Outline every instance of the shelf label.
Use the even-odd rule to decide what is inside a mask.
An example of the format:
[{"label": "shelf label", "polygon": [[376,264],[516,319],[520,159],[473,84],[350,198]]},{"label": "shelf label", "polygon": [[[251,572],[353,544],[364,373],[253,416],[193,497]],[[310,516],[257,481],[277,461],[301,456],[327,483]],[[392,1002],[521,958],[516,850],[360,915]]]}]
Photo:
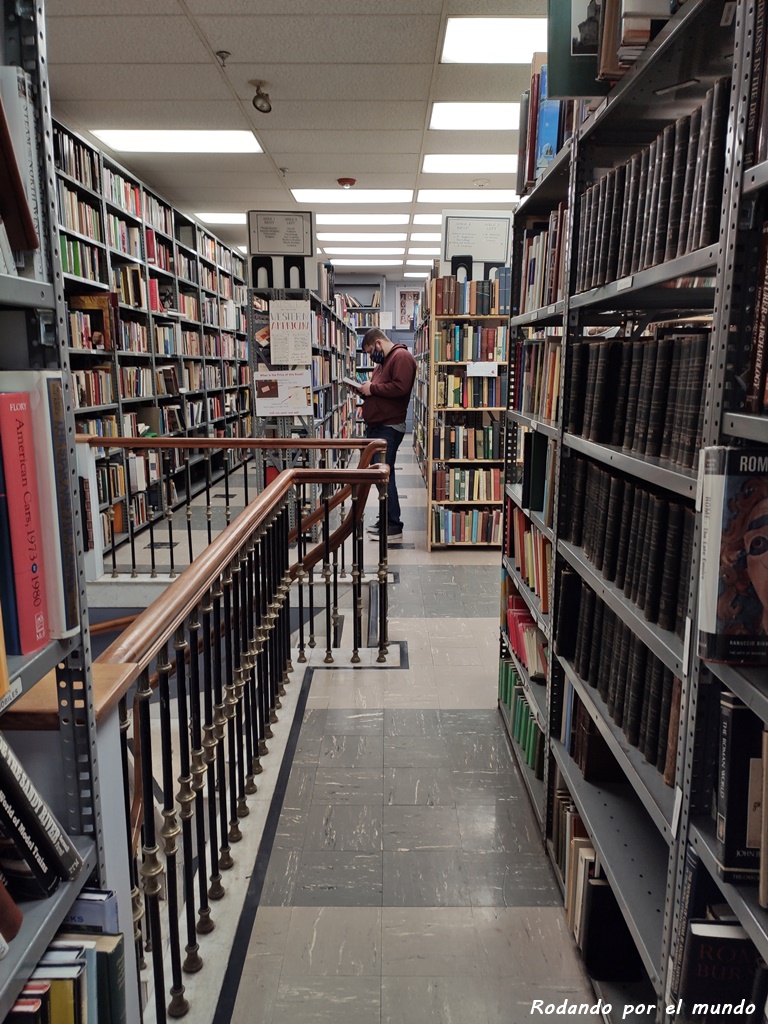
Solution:
[{"label": "shelf label", "polygon": [[15,701],[22,694],[22,684],[21,679],[18,677],[10,683],[9,690],[0,699],[0,714]]},{"label": "shelf label", "polygon": [[537,420],[533,419],[531,421],[531,429],[535,431],[539,429],[539,423]]},{"label": "shelf label", "polygon": [[548,314],[550,315],[554,315],[556,311],[556,304],[553,304],[548,307]]},{"label": "shelf label", "polygon": [[498,377],[498,363],[488,361],[482,362],[467,362],[467,377]]},{"label": "shelf label", "polygon": [[724,3],[720,23],[720,27],[730,27],[733,23],[736,12],[736,4],[735,0],[731,0],[728,2]]},{"label": "shelf label", "polygon": [[618,291],[629,290],[633,285],[634,277],[633,275],[620,280],[616,283],[616,290]]},{"label": "shelf label", "polygon": [[675,800],[671,825],[673,838],[677,836],[683,799],[683,794],[682,790],[679,786],[675,786]]},{"label": "shelf label", "polygon": [[531,320],[534,321],[538,319],[539,317],[539,310],[538,310],[531,312]]},{"label": "shelf label", "polygon": [[692,627],[692,621],[689,615],[685,621],[684,635],[683,670],[683,675],[686,679],[689,675],[690,655],[690,650]]}]

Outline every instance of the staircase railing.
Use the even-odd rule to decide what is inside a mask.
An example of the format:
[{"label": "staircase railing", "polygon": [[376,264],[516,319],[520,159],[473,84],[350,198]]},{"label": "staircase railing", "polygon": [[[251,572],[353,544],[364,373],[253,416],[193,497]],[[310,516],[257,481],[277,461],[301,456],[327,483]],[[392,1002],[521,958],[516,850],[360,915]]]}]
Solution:
[{"label": "staircase railing", "polygon": [[[151,964],[152,1019],[159,1022],[186,1014],[189,1008],[183,976],[203,969],[203,945],[199,939],[214,928],[213,904],[225,894],[224,876],[234,864],[233,847],[242,837],[241,822],[248,814],[248,797],[255,792],[292,664],[291,592],[295,587],[298,602],[299,660],[306,660],[305,611],[314,620],[312,572],[319,560],[325,593],[326,661],[333,661],[332,634],[338,615],[338,554],[344,550],[342,533],[351,539],[352,662],[359,661],[362,642],[363,514],[370,487],[377,487],[381,521],[386,523],[386,464],[354,469],[287,469],[281,472],[120,635],[97,660],[96,666],[121,665],[126,676],[119,704],[126,821],[131,847],[135,943],[139,966]],[[379,660],[387,658],[387,560],[386,535],[378,544]],[[351,507],[332,534],[331,511],[347,499]],[[306,488],[321,488],[319,507],[306,514]],[[384,444],[371,442],[362,449],[369,460]],[[319,531],[322,539],[310,548],[307,534]],[[159,438],[145,442],[162,451]]]}]

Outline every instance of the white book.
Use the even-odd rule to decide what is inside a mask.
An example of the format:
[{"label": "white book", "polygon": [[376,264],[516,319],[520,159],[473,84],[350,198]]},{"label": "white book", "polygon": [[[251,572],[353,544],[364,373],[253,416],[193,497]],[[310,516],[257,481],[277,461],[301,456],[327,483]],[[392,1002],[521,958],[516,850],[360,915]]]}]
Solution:
[{"label": "white book", "polygon": [[14,276],[18,273],[12,249],[8,238],[6,226],[0,218],[0,272],[9,275]]},{"label": "white book", "polygon": [[90,531],[87,531],[83,523],[83,535],[91,534],[93,545],[89,550],[84,542],[84,566],[87,582],[98,580],[104,573],[104,540],[99,509],[95,450],[85,443],[77,443],[75,447],[78,476],[81,481],[81,486],[87,486],[90,497]]},{"label": "white book", "polygon": [[18,66],[0,66],[0,93],[20,172],[40,244],[27,258],[21,276],[43,281],[48,279],[47,245],[45,232],[46,222],[40,176],[35,112],[32,89],[32,81],[30,75]]}]

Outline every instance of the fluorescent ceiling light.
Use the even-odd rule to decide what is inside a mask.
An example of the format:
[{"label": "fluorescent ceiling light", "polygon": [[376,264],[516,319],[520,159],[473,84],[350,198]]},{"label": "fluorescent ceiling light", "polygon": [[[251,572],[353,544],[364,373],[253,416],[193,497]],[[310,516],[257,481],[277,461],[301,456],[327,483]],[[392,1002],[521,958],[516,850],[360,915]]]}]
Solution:
[{"label": "fluorescent ceiling light", "polygon": [[441,240],[441,232],[410,232],[410,240],[413,242],[433,242]]},{"label": "fluorescent ceiling light", "polygon": [[440,256],[440,246],[436,247],[412,247],[408,249],[408,255],[436,256]]},{"label": "fluorescent ceiling light", "polygon": [[348,213],[317,213],[315,217],[316,225],[360,225],[364,226],[385,225],[405,225],[409,223],[410,218],[408,214],[399,214],[377,213],[368,214]]},{"label": "fluorescent ceiling light", "polygon": [[337,189],[291,189],[292,195],[297,202],[311,204],[316,203],[353,204],[370,203],[408,203],[412,201],[413,191],[409,189]]},{"label": "fluorescent ceiling light", "polygon": [[430,276],[429,272],[404,272],[403,277],[406,278],[417,278],[422,279],[427,278]]},{"label": "fluorescent ceiling light", "polygon": [[425,154],[422,169],[423,173],[487,174],[516,173],[518,160],[517,154]]},{"label": "fluorescent ceiling light", "polygon": [[246,223],[246,213],[229,213],[197,212],[196,217],[204,223],[214,225],[238,225]]},{"label": "fluorescent ceiling light", "polygon": [[420,189],[417,196],[417,203],[466,204],[519,203],[519,197],[515,191],[510,189]]},{"label": "fluorescent ceiling light", "polygon": [[434,102],[429,126],[430,130],[485,130],[514,131],[518,129],[520,116],[520,104],[505,102]]},{"label": "fluorescent ceiling light", "polygon": [[378,260],[370,259],[358,259],[334,258],[330,260],[332,265],[337,266],[359,266],[363,267],[382,266],[402,266],[404,260],[392,259],[382,259]]},{"label": "fluorescent ceiling light", "polygon": [[184,130],[172,129],[166,130],[112,129],[91,130],[91,133],[116,152],[191,153],[261,153],[262,149],[252,132],[237,130]]},{"label": "fluorescent ceiling light", "polygon": [[404,255],[404,247],[368,247],[362,246],[358,247],[350,246],[332,247],[325,246],[324,250],[326,254],[331,255],[351,256],[352,255],[367,256],[382,255]]},{"label": "fluorescent ceiling light", "polygon": [[547,50],[547,19],[543,17],[534,18],[512,17],[448,17],[441,63],[494,64],[530,64],[534,52]]},{"label": "fluorescent ceiling light", "polygon": [[413,223],[416,225],[442,225],[442,214],[422,213],[418,213],[413,216]]},{"label": "fluorescent ceiling light", "polygon": [[432,260],[406,259],[406,265],[411,266],[430,266],[434,265]]},{"label": "fluorescent ceiling light", "polygon": [[335,232],[322,232],[315,235],[318,242],[399,242],[407,240],[407,233],[388,233],[384,232],[380,233],[372,232],[365,233],[347,232],[333,233]]},{"label": "fluorescent ceiling light", "polygon": [[248,247],[245,245],[238,245],[237,247],[239,251],[243,253],[243,254],[247,254],[248,252]]}]

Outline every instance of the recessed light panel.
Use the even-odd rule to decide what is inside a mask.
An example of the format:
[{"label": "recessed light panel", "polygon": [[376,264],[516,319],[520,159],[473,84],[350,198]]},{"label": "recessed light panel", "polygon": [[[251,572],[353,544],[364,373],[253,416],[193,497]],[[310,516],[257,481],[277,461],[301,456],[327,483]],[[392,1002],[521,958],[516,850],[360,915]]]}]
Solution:
[{"label": "recessed light panel", "polygon": [[547,19],[542,17],[534,18],[512,17],[454,17],[447,20],[441,63],[498,64],[530,64],[534,53],[547,50]]},{"label": "recessed light panel", "polygon": [[516,203],[520,200],[515,190],[494,189],[465,189],[422,189],[418,191],[417,203],[466,204]]},{"label": "recessed light panel", "polygon": [[430,276],[429,272],[404,272],[403,277],[406,278],[413,278],[424,279]]},{"label": "recessed light panel", "polygon": [[413,216],[413,221],[414,225],[442,225],[442,214],[422,213],[418,213]]},{"label": "recessed light panel", "polygon": [[467,131],[471,130],[496,131],[515,131],[519,128],[520,103],[494,102],[485,103],[479,102],[434,102],[429,128],[435,130]]},{"label": "recessed light panel", "polygon": [[315,218],[316,225],[341,225],[350,226],[354,225],[365,226],[398,225],[407,225],[411,219],[407,213],[374,213],[370,214],[356,213],[316,213]]},{"label": "recessed light panel", "polygon": [[414,194],[412,190],[392,189],[338,189],[291,189],[293,197],[300,204],[330,203],[339,204],[363,204],[410,203]]},{"label": "recessed light panel", "polygon": [[400,233],[372,232],[321,232],[316,234],[316,238],[318,242],[340,242],[357,243],[380,242],[389,242],[394,243],[406,241],[408,235],[404,232]]},{"label": "recessed light panel", "polygon": [[400,259],[363,259],[341,258],[331,258],[330,263],[335,266],[358,266],[362,267],[395,266],[402,266],[404,260]]},{"label": "recessed light panel", "polygon": [[410,239],[413,242],[439,242],[441,239],[441,232],[411,232]]},{"label": "recessed light panel", "polygon": [[408,249],[408,255],[417,256],[440,256],[440,246],[436,247],[412,247]]},{"label": "recessed light panel", "polygon": [[324,246],[325,253],[329,255],[351,256],[355,255],[359,256],[392,255],[402,255],[405,251],[403,247],[368,247],[362,246],[358,247],[350,246]]},{"label": "recessed light panel", "polygon": [[92,129],[91,133],[116,152],[193,153],[261,153],[262,149],[252,132],[235,130],[144,130],[108,129],[98,130]]},{"label": "recessed light panel", "polygon": [[516,172],[517,168],[518,158],[517,154],[425,154],[422,169],[424,173],[483,174],[511,174]]},{"label": "recessed light panel", "polygon": [[244,225],[246,222],[246,213],[226,213],[198,212],[195,216],[204,223],[212,225]]}]

